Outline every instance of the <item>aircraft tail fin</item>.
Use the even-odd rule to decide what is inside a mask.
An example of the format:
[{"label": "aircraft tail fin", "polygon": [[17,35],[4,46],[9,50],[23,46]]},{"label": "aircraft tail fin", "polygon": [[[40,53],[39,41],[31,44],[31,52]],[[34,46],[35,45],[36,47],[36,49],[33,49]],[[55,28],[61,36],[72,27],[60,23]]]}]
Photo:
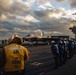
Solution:
[{"label": "aircraft tail fin", "polygon": [[43,37],[44,36],[44,32],[42,31],[41,30],[40,36]]},{"label": "aircraft tail fin", "polygon": [[49,36],[50,39],[53,33],[52,31]]}]

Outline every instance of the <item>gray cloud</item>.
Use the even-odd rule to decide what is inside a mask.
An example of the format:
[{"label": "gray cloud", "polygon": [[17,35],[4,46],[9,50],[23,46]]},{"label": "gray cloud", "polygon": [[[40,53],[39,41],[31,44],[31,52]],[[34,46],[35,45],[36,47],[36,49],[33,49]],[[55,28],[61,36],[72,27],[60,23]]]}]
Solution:
[{"label": "gray cloud", "polygon": [[[53,31],[56,32],[68,35],[72,35],[71,31],[69,30],[70,24],[71,26],[70,22],[72,19],[72,17],[68,17],[68,13],[65,9],[61,8],[56,8],[50,7],[52,8],[48,9],[48,6],[45,10],[43,9],[36,10],[32,9],[31,5],[29,4],[30,0],[27,0],[27,3],[26,1],[24,2],[21,0],[0,0],[0,29],[1,27],[0,31],[0,35],[3,36],[8,37],[12,34],[14,33],[18,33],[19,35],[24,36],[29,33],[31,32],[32,33],[39,31],[41,31],[41,30],[45,32],[45,34],[48,34]],[[51,0],[39,0],[39,3],[43,5],[44,4],[48,2],[49,1]],[[5,35],[6,33],[8,35]],[[44,8],[46,7],[45,5]],[[29,17],[28,15],[29,13]]]},{"label": "gray cloud", "polygon": [[56,0],[57,2],[61,2],[65,0]]},{"label": "gray cloud", "polygon": [[69,0],[68,3],[70,3],[70,4],[72,8],[76,8],[76,0]]},{"label": "gray cloud", "polygon": [[58,2],[63,2],[64,1],[73,8],[76,8],[76,0],[55,0]]},{"label": "gray cloud", "polygon": [[28,11],[29,13],[30,5],[28,2],[23,3],[21,0],[7,0],[9,1],[5,0],[0,0],[0,19],[9,19],[7,18],[12,19],[16,17],[16,15],[25,15]]},{"label": "gray cloud", "polygon": [[51,0],[39,0],[40,5],[41,4],[44,4],[49,1]]},{"label": "gray cloud", "polygon": [[[38,19],[41,23],[40,23],[40,26],[41,28],[40,29],[44,31],[47,31],[48,30],[50,32],[50,31],[58,31],[58,32],[62,32],[65,35],[65,34],[68,35],[69,34],[70,35],[71,33],[69,29],[70,26],[70,21],[72,20],[70,18],[65,17],[65,20],[64,17],[61,16],[67,16],[68,14],[67,11],[60,8],[60,9],[56,9],[56,8],[50,10],[39,10],[39,11],[34,11],[34,14],[33,15],[35,18]],[[42,15],[41,15],[42,14]],[[59,15],[59,16],[58,15]],[[70,32],[70,33],[69,33]]]}]

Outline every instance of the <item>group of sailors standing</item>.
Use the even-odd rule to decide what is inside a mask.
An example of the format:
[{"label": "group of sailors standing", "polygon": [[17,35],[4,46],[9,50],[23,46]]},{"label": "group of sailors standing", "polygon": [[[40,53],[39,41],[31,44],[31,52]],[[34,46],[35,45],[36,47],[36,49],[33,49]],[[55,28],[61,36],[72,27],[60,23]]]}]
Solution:
[{"label": "group of sailors standing", "polygon": [[57,67],[61,66],[66,63],[67,59],[71,59],[75,53],[76,49],[76,41],[70,40],[61,40],[57,41],[52,41],[51,43],[51,47],[52,53],[54,57],[55,63],[55,68],[59,68]]}]

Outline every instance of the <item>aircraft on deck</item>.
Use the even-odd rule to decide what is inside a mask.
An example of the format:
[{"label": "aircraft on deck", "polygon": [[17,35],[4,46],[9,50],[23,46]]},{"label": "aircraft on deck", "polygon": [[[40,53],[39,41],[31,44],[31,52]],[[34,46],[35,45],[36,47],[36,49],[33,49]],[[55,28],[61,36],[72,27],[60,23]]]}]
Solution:
[{"label": "aircraft on deck", "polygon": [[35,42],[36,42],[36,44],[39,42],[43,42],[47,43],[50,42],[51,37],[53,33],[52,31],[50,34],[51,35],[45,36],[43,30],[42,32],[41,30],[40,35],[34,34],[29,34],[24,37],[23,38],[24,41]]}]

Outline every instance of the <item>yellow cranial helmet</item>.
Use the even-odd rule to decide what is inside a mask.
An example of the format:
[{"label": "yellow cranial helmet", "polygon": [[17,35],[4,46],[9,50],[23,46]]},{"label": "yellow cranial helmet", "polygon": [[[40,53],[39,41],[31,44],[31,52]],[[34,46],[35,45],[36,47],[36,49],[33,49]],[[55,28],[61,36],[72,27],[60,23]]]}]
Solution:
[{"label": "yellow cranial helmet", "polygon": [[15,38],[19,38],[22,44],[22,38],[17,34],[15,34],[11,36],[8,40],[9,43],[12,42],[13,39]]}]

